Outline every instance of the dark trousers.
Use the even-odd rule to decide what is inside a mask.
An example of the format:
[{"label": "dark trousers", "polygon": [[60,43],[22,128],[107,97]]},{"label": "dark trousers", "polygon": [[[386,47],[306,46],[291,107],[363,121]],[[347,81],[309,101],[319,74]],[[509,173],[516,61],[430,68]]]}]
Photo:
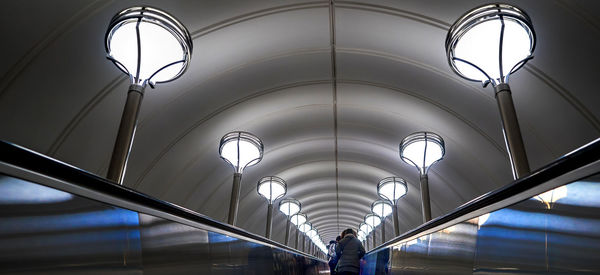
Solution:
[{"label": "dark trousers", "polygon": [[332,275],[336,275],[335,269],[337,262],[336,262],[332,260],[333,261],[329,261],[328,264],[330,268],[330,274]]}]

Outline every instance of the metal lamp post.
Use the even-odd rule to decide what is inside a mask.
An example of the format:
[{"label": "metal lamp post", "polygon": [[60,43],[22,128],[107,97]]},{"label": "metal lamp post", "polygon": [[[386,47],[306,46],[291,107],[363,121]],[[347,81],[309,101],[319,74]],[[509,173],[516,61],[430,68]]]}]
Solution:
[{"label": "metal lamp post", "polygon": [[499,108],[507,150],[510,159],[514,180],[530,172],[529,166],[516,113],[508,83],[510,75],[526,64],[533,56],[536,40],[535,34],[530,17],[522,9],[506,4],[488,4],[471,10],[457,20],[451,27],[447,35],[445,44],[448,61],[451,67],[459,76],[472,81],[481,81],[484,87],[491,83],[494,88],[496,100]]},{"label": "metal lamp post", "polygon": [[387,200],[378,200],[374,202],[373,202],[371,206],[371,209],[373,213],[379,217],[380,217],[382,225],[381,229],[382,239],[382,243],[385,243],[385,223],[386,217],[393,213],[393,207],[391,203]]},{"label": "metal lamp post", "polygon": [[370,225],[363,222],[359,224],[359,231],[361,231],[365,233],[365,237],[367,237],[373,229],[374,228]]},{"label": "metal lamp post", "polygon": [[135,133],[138,116],[145,88],[148,83],[153,88],[156,83],[169,82],[181,76],[186,70],[189,65],[193,48],[191,36],[183,24],[169,14],[161,10],[148,7],[130,7],[116,14],[110,22],[105,37],[105,45],[107,56],[119,69],[129,76],[130,82],[127,99],[122,116],[107,175],[108,179],[118,184],[122,184]]},{"label": "metal lamp post", "polygon": [[367,234],[363,231],[359,229],[357,232],[357,238],[362,242],[364,247],[367,248],[366,240],[367,238]]},{"label": "metal lamp post", "polygon": [[254,135],[246,132],[238,131],[234,132],[231,132],[223,136],[220,142],[219,151],[221,158],[231,165],[234,169],[233,184],[228,217],[228,223],[232,225],[236,224],[241,184],[242,173],[245,168],[257,164],[262,159],[264,147],[260,139]]},{"label": "metal lamp post", "polygon": [[364,242],[366,239],[366,233],[361,230],[360,229],[357,233],[357,237],[360,241],[364,243]]},{"label": "metal lamp post", "polygon": [[373,213],[370,213],[365,216],[364,221],[367,224],[372,227],[372,233],[373,243],[373,247],[377,246],[376,245],[376,232],[375,228],[380,224],[381,224],[381,220],[378,216]]},{"label": "metal lamp post", "polygon": [[314,249],[315,237],[319,237],[316,235],[318,235],[317,231],[315,228],[311,228],[310,230],[305,233],[308,238],[309,238],[311,242],[310,248],[310,252],[311,256],[314,252]]},{"label": "metal lamp post", "polygon": [[272,222],[273,202],[278,199],[282,197],[286,194],[287,190],[287,186],[284,180],[278,177],[271,176],[261,178],[257,185],[257,193],[268,201],[268,206],[266,227],[265,236],[267,238],[271,238]]},{"label": "metal lamp post", "polygon": [[406,195],[408,190],[406,181],[404,179],[397,177],[388,177],[383,179],[378,183],[377,190],[379,197],[383,199],[391,202],[392,206],[392,212],[394,224],[395,236],[399,236],[399,223],[397,209],[397,205],[398,199]]},{"label": "metal lamp post", "polygon": [[299,230],[299,226],[303,224],[307,221],[307,217],[306,214],[300,213],[300,212],[296,214],[295,214],[290,217],[290,221],[295,225],[297,230],[296,233],[295,240],[295,244],[294,248],[297,249],[299,248],[298,243],[299,245],[299,237],[300,233]]},{"label": "metal lamp post", "polygon": [[299,230],[302,234],[303,232],[302,239],[302,251],[305,251],[306,236],[306,232],[310,231],[312,228],[312,224],[309,222],[305,222],[299,226],[298,227]]},{"label": "metal lamp post", "polygon": [[371,232],[372,230],[373,232],[373,227],[363,222],[359,224],[359,231],[360,231],[364,232],[365,236],[364,235],[367,246],[369,245],[368,236]]},{"label": "metal lamp post", "polygon": [[431,220],[431,211],[429,195],[428,179],[427,172],[432,165],[442,159],[445,153],[445,148],[443,138],[435,133],[427,132],[416,132],[406,137],[400,144],[400,156],[403,161],[414,166],[419,170],[420,176],[420,182],[422,203],[423,221],[425,223]]},{"label": "metal lamp post", "polygon": [[287,198],[280,201],[279,205],[279,209],[283,214],[287,216],[286,226],[285,239],[284,243],[287,246],[289,242],[288,240],[289,238],[291,220],[291,216],[292,216],[300,212],[301,208],[301,205],[299,201],[295,199],[291,198]]}]

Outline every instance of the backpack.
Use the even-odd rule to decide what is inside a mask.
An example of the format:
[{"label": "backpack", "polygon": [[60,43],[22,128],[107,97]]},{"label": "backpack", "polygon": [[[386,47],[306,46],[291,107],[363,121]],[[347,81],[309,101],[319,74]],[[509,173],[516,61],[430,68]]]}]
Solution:
[{"label": "backpack", "polygon": [[335,253],[336,249],[337,243],[334,243],[329,245],[328,255],[327,255],[330,262],[333,261],[334,263],[337,262],[336,251]]}]

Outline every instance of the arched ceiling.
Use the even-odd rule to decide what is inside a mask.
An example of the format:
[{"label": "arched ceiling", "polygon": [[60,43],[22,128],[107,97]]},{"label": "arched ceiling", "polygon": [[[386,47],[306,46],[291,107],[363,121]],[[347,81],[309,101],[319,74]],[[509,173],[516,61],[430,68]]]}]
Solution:
[{"label": "arched ceiling", "polygon": [[[395,175],[407,179],[409,194],[399,201],[401,232],[421,224],[420,195],[417,170],[399,161],[398,144],[407,134],[425,129],[440,134],[446,141],[446,157],[432,168],[429,174],[433,216],[439,216],[484,193],[509,183],[512,178],[492,89],[461,79],[450,70],[445,57],[444,42],[449,26],[466,11],[488,1],[302,1],[104,1],[58,0],[54,1],[5,1],[0,13],[3,38],[0,68],[0,137],[103,176],[106,172],[127,91],[127,78],[105,58],[103,35],[112,16],[125,7],[146,4],[164,9],[182,21],[192,33],[194,48],[190,69],[179,79],[146,91],[124,185],[226,222],[233,170],[218,157],[218,141],[227,131],[242,130],[257,134],[266,146],[263,161],[244,172],[238,227],[263,235],[267,203],[256,194],[256,182],[263,176],[276,175],[288,181],[288,196],[301,200],[304,212],[326,242],[334,237],[344,228],[357,226],[377,198],[376,185],[381,178]],[[598,137],[600,130],[600,96],[593,82],[600,72],[600,22],[598,1],[506,1],[522,7],[532,18],[538,40],[534,59],[510,79],[530,164],[534,169]],[[283,242],[284,215],[274,214],[274,240]],[[388,239],[393,232],[388,221]]]}]

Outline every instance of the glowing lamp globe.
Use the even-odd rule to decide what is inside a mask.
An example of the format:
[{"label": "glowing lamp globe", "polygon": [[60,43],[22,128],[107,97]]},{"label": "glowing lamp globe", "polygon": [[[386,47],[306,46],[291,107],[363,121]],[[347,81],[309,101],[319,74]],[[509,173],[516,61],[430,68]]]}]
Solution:
[{"label": "glowing lamp globe", "polygon": [[406,137],[400,144],[400,156],[403,161],[414,166],[419,170],[421,174],[426,174],[430,166],[443,158],[444,154],[445,154],[444,141],[441,136],[431,132],[416,132]]},{"label": "glowing lamp globe", "polygon": [[384,218],[393,213],[393,207],[391,203],[387,200],[377,200],[371,205],[371,209],[374,214],[381,218]]},{"label": "glowing lamp globe", "polygon": [[148,7],[131,7],[120,12],[112,18],[105,36],[105,45],[108,59],[112,61],[118,68],[130,76],[131,84],[143,86],[148,82],[151,86],[155,83],[172,81],[182,75],[189,65],[193,48],[191,36],[182,23],[169,14],[159,9]]},{"label": "glowing lamp globe", "polygon": [[375,227],[377,227],[380,223],[381,225],[381,218],[376,215],[372,213],[370,213],[366,215],[364,219],[365,223],[369,225],[374,228]]},{"label": "glowing lamp globe", "polygon": [[300,232],[305,233],[311,230],[312,228],[312,224],[310,222],[306,222],[302,224],[298,227],[298,228]]},{"label": "glowing lamp globe", "polygon": [[254,135],[246,132],[236,131],[224,135],[220,142],[219,151],[221,158],[230,164],[234,169],[236,173],[242,173],[245,168],[257,164],[262,159],[264,147],[261,140]]},{"label": "glowing lamp globe", "polygon": [[373,227],[372,226],[364,222],[359,225],[359,230],[364,232],[366,235],[370,234],[370,233],[373,229]]},{"label": "glowing lamp globe", "polygon": [[317,236],[317,231],[313,228],[311,229],[310,230],[306,232],[306,234],[312,241],[313,237]]},{"label": "glowing lamp globe", "polygon": [[378,183],[377,190],[379,197],[385,200],[390,201],[392,205],[395,205],[398,199],[405,195],[407,192],[407,184],[405,180],[401,178],[395,177],[389,177],[383,179]]},{"label": "glowing lamp globe", "polygon": [[535,33],[529,16],[522,9],[506,4],[489,4],[471,10],[457,20],[451,27],[445,42],[448,61],[452,69],[463,78],[474,81],[482,81],[486,85],[490,83],[495,86],[500,83],[508,83],[509,76],[531,59],[535,46]]},{"label": "glowing lamp globe", "polygon": [[299,201],[295,199],[291,198],[287,198],[280,201],[279,206],[279,210],[285,215],[289,217],[293,215],[298,213],[301,209],[301,205]]},{"label": "glowing lamp globe", "polygon": [[272,176],[267,176],[260,179],[257,185],[257,193],[261,196],[265,198],[271,204],[276,200],[282,197],[286,194],[287,190],[287,186],[284,180],[278,177]]},{"label": "glowing lamp globe", "polygon": [[306,214],[300,213],[296,214],[295,214],[290,217],[290,221],[296,226],[299,226],[303,224],[307,221],[307,217]]}]

